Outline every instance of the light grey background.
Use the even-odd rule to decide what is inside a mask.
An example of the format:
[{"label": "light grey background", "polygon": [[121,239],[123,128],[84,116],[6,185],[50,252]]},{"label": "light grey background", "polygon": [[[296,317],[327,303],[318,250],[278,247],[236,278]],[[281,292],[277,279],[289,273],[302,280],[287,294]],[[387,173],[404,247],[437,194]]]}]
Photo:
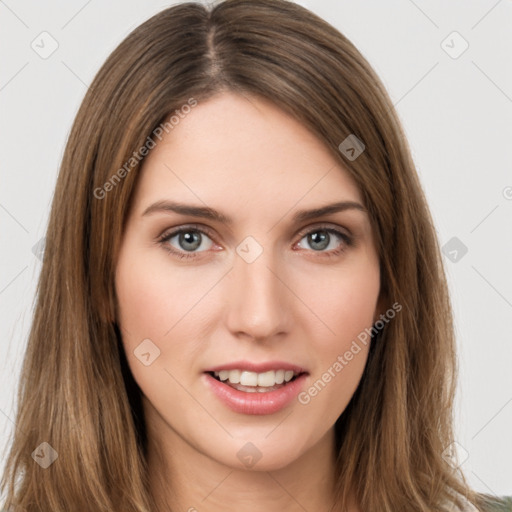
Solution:
[{"label": "light grey background", "polygon": [[[403,123],[433,213],[441,245],[456,237],[447,248],[445,259],[455,312],[461,370],[457,406],[457,435],[463,471],[477,491],[512,495],[512,352],[511,343],[512,297],[512,58],[512,0],[425,2],[418,0],[360,1],[313,0],[301,3],[329,21],[353,41],[378,72],[391,96]],[[0,0],[0,103],[1,107],[0,268],[0,473],[3,469],[4,449],[14,428],[15,392],[31,316],[31,309],[40,262],[32,250],[44,233],[59,164],[72,121],[89,83],[105,59],[134,27],[171,4],[157,1],[28,1]],[[41,52],[50,51],[53,37],[59,48],[44,59],[31,46]],[[464,256],[461,244],[468,248]]]}]

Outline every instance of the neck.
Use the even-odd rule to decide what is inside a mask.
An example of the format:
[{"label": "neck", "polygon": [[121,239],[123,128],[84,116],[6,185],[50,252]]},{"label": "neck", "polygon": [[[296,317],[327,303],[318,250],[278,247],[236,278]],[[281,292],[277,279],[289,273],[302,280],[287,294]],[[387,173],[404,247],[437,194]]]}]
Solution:
[{"label": "neck", "polygon": [[[151,490],[158,508],[158,512],[173,512],[177,511],[198,512],[225,512],[227,504],[245,512],[255,512],[263,510],[270,512],[315,510],[317,512],[336,512],[340,510],[333,505],[335,478],[334,429],[330,430],[313,448],[285,466],[271,471],[259,471],[255,468],[247,470],[227,466],[213,459],[192,446],[166,424],[165,435],[158,435],[159,428],[149,433],[148,461]],[[357,508],[348,508],[347,512],[356,512]]]}]

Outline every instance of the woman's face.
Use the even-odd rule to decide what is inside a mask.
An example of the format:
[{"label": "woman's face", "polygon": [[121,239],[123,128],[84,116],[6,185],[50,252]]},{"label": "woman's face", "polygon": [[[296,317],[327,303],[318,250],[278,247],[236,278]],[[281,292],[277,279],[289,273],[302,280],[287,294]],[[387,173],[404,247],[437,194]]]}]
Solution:
[{"label": "woman's face", "polygon": [[[146,421],[150,435],[157,439],[161,450],[171,453],[194,453],[231,467],[268,470],[283,468],[316,447],[332,443],[333,425],[346,407],[359,382],[367,357],[369,345],[357,341],[378,317],[379,265],[368,216],[355,182],[323,144],[301,124],[266,100],[224,93],[194,107],[147,155],[137,187],[117,263],[116,284],[119,323],[129,367],[142,391]],[[346,206],[325,214],[312,211],[339,202]]]}]

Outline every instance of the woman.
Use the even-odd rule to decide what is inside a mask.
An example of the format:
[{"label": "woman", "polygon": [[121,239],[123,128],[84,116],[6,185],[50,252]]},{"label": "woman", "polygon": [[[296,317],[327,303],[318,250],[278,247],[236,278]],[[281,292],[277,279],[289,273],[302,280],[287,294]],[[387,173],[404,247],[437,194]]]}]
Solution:
[{"label": "woman", "polygon": [[3,483],[8,492],[5,507],[28,511],[211,511],[226,510],[405,511],[492,510],[505,505],[471,492],[450,456],[453,439],[451,413],[455,379],[455,354],[450,304],[434,228],[403,133],[387,93],[368,63],[345,37],[311,12],[285,0],[226,1],[210,9],[191,2],[166,9],[135,29],[110,56],[94,80],[77,115],[63,159],[52,208],[34,318],[22,374],[16,430]]}]

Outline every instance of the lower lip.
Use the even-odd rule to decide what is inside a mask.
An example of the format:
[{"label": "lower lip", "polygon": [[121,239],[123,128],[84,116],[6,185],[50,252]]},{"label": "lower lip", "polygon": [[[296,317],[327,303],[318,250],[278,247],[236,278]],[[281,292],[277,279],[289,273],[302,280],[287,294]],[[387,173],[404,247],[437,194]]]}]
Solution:
[{"label": "lower lip", "polygon": [[246,392],[240,391],[216,379],[208,373],[205,373],[206,382],[215,395],[228,407],[235,412],[250,415],[266,415],[275,413],[283,409],[292,402],[295,397],[299,394],[307,376],[306,372],[302,374],[295,379],[295,380],[276,390],[267,392]]}]

